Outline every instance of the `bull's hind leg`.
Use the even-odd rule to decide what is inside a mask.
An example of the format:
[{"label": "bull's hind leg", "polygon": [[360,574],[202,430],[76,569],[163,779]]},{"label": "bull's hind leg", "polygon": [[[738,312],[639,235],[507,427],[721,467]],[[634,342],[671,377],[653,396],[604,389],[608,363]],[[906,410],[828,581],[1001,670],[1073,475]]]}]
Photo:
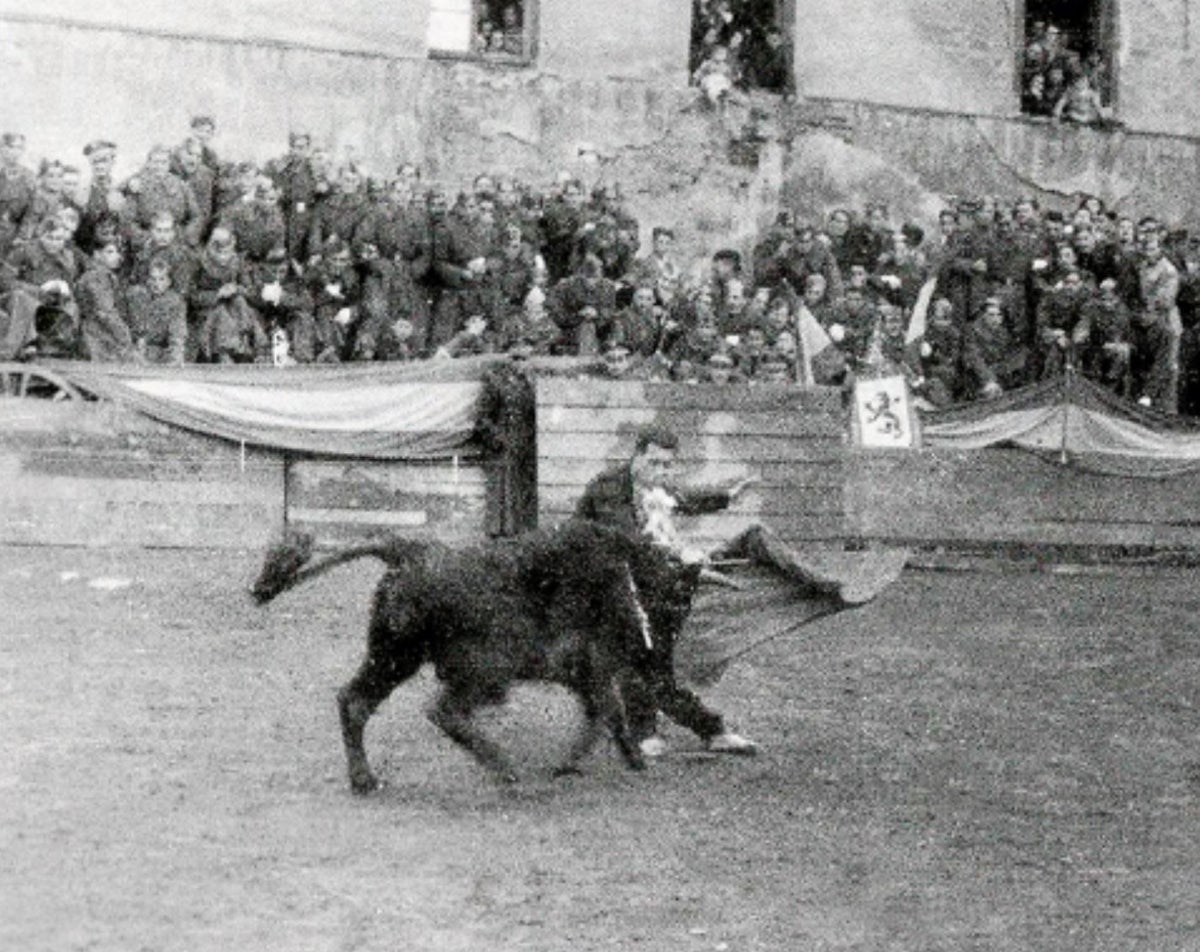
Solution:
[{"label": "bull's hind leg", "polygon": [[338,706],[351,788],[355,794],[367,794],[378,788],[379,783],[370,769],[363,742],[366,724],[375,711],[397,686],[415,674],[423,662],[423,655],[419,645],[397,644],[396,640],[386,644],[372,637],[366,658],[355,675],[338,693]]},{"label": "bull's hind leg", "polygon": [[514,769],[499,747],[479,730],[473,721],[472,714],[475,708],[485,701],[495,701],[493,697],[477,698],[474,692],[448,684],[442,690],[428,714],[429,719],[449,737],[468,751],[475,759],[505,782],[516,782],[517,777]]}]

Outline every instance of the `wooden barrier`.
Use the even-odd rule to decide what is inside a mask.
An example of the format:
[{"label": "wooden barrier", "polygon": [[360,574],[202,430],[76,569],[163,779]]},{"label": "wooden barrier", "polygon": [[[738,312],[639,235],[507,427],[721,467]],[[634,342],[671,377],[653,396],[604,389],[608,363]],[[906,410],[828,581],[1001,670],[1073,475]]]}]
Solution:
[{"label": "wooden barrier", "polygon": [[476,460],[456,460],[425,463],[383,462],[352,460],[297,460],[288,463],[286,484],[288,525],[311,532],[320,542],[337,542],[378,532],[395,532],[453,542],[476,541],[485,535],[486,481],[484,469]]},{"label": "wooden barrier", "polygon": [[866,538],[957,547],[993,543],[1033,547],[1045,546],[1200,549],[1200,472],[1157,479],[1104,475],[1061,464],[1056,458],[1009,447],[968,451],[932,450],[853,450],[849,455],[845,496],[848,535]]},{"label": "wooden barrier", "polygon": [[283,461],[275,454],[175,429],[113,403],[0,398],[0,542],[28,544],[242,548],[260,546],[283,525]]},{"label": "wooden barrier", "polygon": [[787,541],[841,539],[844,530],[843,503],[845,425],[839,392],[826,388],[801,389],[780,385],[725,387],[550,377],[537,380],[538,487],[540,523],[554,524],[570,515],[589,480],[606,467],[629,460],[638,426],[657,421],[671,426],[680,437],[679,463],[683,480],[699,485],[726,484],[748,475],[760,481],[724,513],[683,520],[682,530],[696,545],[714,545],[754,522],[768,522]]}]

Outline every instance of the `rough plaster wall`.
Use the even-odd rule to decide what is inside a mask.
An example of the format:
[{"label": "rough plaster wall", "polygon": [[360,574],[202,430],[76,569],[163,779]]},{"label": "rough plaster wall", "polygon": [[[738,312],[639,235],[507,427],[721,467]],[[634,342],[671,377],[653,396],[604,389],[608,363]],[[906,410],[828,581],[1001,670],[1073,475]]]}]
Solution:
[{"label": "rough plaster wall", "polygon": [[0,0],[0,17],[49,20],[184,35],[216,37],[225,39],[271,41],[390,56],[420,56],[424,54],[429,0],[337,0],[331,3],[297,3],[293,0],[100,0]]},{"label": "rough plaster wall", "polygon": [[805,95],[988,114],[1011,114],[1016,107],[1012,75],[1017,52],[1013,49],[1015,16],[1012,0],[796,0],[796,55],[798,87]]},{"label": "rough plaster wall", "polygon": [[686,77],[690,37],[691,2],[684,0],[539,0],[539,66],[543,71],[563,75],[633,78],[672,77],[681,81]]},{"label": "rough plaster wall", "polygon": [[1200,4],[1194,0],[1126,0],[1120,7],[1121,56],[1118,78],[1120,93],[1120,116],[1130,127],[1141,130],[1196,135],[1200,130],[1200,35]]},{"label": "rough plaster wall", "polygon": [[1097,194],[1111,206],[1132,214],[1154,214],[1174,223],[1200,222],[1200,144],[1194,140],[1145,134],[1109,133],[1021,120],[927,113],[861,104],[839,103],[826,106],[850,127],[844,138],[859,151],[887,159],[884,177],[833,159],[826,162],[831,194],[847,190],[843,178],[859,190],[874,188],[879,199],[893,192],[907,208],[923,202],[922,194],[989,194],[1007,197],[1033,193],[1048,207],[1072,208],[1082,193]]}]

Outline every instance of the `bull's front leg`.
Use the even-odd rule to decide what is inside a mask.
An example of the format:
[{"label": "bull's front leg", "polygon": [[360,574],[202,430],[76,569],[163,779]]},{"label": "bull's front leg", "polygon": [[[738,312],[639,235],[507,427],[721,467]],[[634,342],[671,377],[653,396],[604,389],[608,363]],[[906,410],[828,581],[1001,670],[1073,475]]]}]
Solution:
[{"label": "bull's front leg", "polygon": [[474,723],[472,714],[476,704],[471,693],[445,686],[428,714],[429,720],[438,727],[449,737],[464,748],[479,762],[504,782],[515,783],[518,779],[514,768],[498,746],[481,732]]},{"label": "bull's front leg", "polygon": [[584,722],[564,761],[555,772],[557,776],[579,773],[578,764],[591,752],[607,725],[628,767],[637,770],[645,769],[645,759],[629,728],[611,667],[593,662],[593,673],[586,677],[583,684],[574,686],[583,706]]}]

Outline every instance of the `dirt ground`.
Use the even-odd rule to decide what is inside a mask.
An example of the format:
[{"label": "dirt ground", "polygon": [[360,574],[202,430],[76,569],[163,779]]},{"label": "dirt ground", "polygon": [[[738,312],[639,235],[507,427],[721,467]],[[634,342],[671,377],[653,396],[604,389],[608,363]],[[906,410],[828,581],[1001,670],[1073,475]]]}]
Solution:
[{"label": "dirt ground", "polygon": [[394,696],[371,724],[367,748],[387,789],[371,799],[348,794],[333,697],[358,661],[375,565],[348,566],[260,610],[243,595],[260,556],[249,554],[0,548],[0,950],[85,950],[321,950],[806,950],[946,950],[1200,950],[1200,592],[1195,571],[908,573],[876,603],[812,626],[737,663],[707,697],[765,748],[756,760],[708,756],[686,731],[667,730],[675,751],[641,775],[625,772],[610,744],[593,755],[583,776],[553,781],[547,771],[577,717],[568,698],[552,690],[524,689],[489,728],[519,752],[524,782],[501,790],[421,716],[433,686],[427,678]]}]

